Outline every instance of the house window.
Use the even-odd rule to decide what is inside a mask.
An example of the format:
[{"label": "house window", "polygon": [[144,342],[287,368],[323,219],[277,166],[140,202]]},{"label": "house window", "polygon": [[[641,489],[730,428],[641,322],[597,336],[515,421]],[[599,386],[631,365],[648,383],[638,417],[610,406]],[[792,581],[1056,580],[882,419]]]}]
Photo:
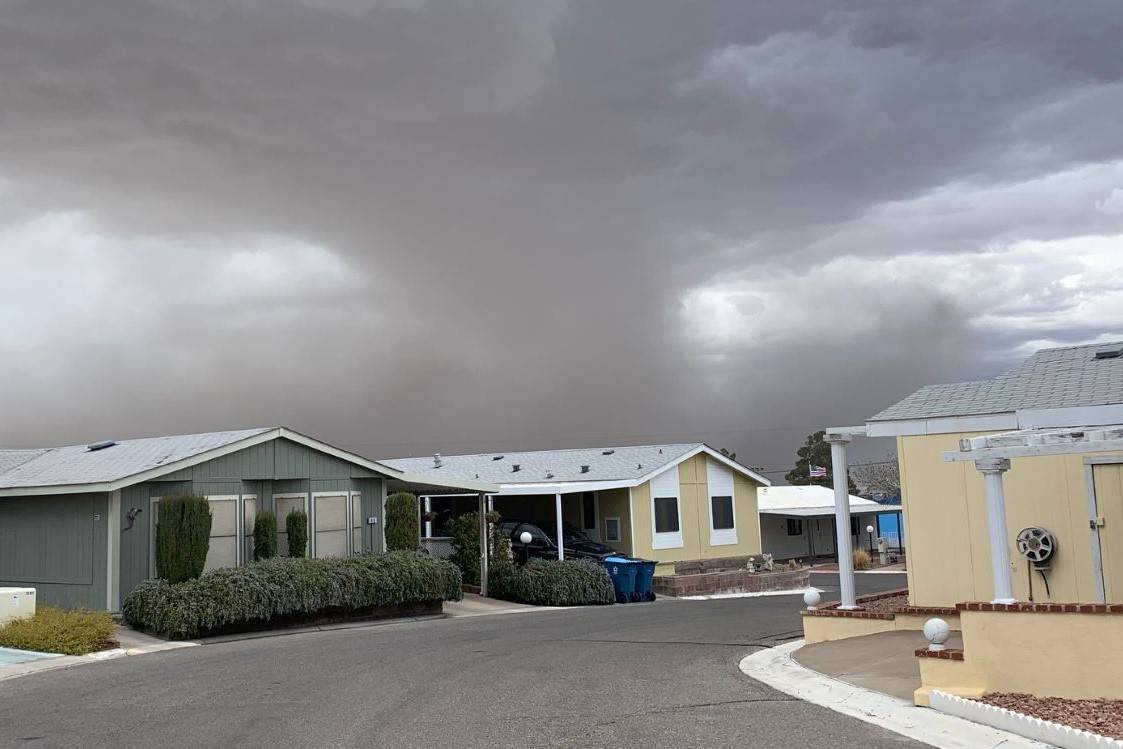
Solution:
[{"label": "house window", "polygon": [[803,534],[802,519],[788,518],[786,522],[787,526],[787,536],[799,536]]},{"label": "house window", "polygon": [[609,517],[605,519],[605,540],[608,542],[621,542],[621,537],[620,518],[616,517]]},{"label": "house window", "polygon": [[596,518],[596,507],[595,496],[593,492],[584,492],[582,495],[582,511],[583,529],[595,531],[597,527]]},{"label": "house window", "polygon": [[676,533],[680,531],[678,508],[678,497],[656,497],[654,501],[655,505],[655,533]]},{"label": "house window", "polygon": [[706,476],[709,500],[709,509],[710,527],[709,540],[711,546],[723,546],[734,545],[738,543],[736,527],[734,496],[734,474],[725,466],[708,458]]},{"label": "house window", "polygon": [[858,519],[854,517],[850,517],[850,534],[853,536],[859,536],[858,523]]},{"label": "house window", "polygon": [[715,496],[711,498],[712,526],[713,530],[730,530],[734,528],[733,499],[731,496]]},{"label": "house window", "polygon": [[651,500],[652,534],[652,549],[682,548],[684,544],[680,518],[679,475],[677,465],[672,467],[650,480],[649,485]]}]

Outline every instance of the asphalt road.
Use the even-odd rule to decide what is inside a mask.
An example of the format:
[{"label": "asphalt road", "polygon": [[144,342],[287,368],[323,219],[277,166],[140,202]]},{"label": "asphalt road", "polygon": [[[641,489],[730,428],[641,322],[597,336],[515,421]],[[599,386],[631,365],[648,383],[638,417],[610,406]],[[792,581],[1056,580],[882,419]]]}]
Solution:
[{"label": "asphalt road", "polygon": [[[745,677],[736,667],[740,658],[757,648],[799,636],[798,597],[783,596],[694,602],[677,601],[404,623],[242,640],[122,659],[0,682],[0,746],[39,747],[510,747],[782,747],[859,746],[870,749],[922,745],[879,728],[791,698]],[[903,575],[859,575],[860,591],[903,587]],[[828,589],[837,583],[831,575],[816,575],[813,584]]]}]

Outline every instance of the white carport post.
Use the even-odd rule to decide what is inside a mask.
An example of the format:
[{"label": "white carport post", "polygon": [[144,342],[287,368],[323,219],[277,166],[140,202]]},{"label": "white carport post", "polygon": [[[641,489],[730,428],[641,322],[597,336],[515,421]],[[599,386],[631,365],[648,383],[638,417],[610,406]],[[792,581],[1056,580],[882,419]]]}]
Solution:
[{"label": "white carport post", "polygon": [[429,518],[429,514],[431,511],[431,496],[423,496],[423,510],[425,515],[424,530],[424,538],[432,538],[432,523]]},{"label": "white carport post", "polygon": [[1012,580],[1007,541],[1007,529],[1003,477],[1004,473],[1010,468],[1010,460],[1005,458],[983,458],[975,461],[975,466],[983,475],[984,479],[994,593],[992,603],[1007,604],[1016,602],[1012,590]]},{"label": "white carport post", "polygon": [[557,542],[557,554],[559,560],[564,560],[563,520],[562,507],[562,493],[555,493],[556,522]]},{"label": "white carport post", "polygon": [[856,602],[852,541],[850,533],[850,519],[848,467],[846,453],[846,445],[852,440],[849,434],[829,433],[823,438],[831,447],[833,482],[835,498],[836,543],[841,602],[839,609],[858,609]]},{"label": "white carport post", "polygon": [[478,502],[480,545],[480,594],[485,598],[488,594],[488,532],[487,509],[487,498],[485,493],[481,492],[478,496]]}]

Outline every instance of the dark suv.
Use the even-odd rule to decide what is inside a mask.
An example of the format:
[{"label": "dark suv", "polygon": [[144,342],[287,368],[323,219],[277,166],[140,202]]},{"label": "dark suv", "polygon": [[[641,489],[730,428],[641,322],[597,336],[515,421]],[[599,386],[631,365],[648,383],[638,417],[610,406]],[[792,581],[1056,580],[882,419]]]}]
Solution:
[{"label": "dark suv", "polygon": [[[513,520],[502,520],[497,527],[498,531],[510,538],[514,555],[517,560],[522,560],[524,556],[552,559],[557,559],[557,547],[552,534],[548,534],[537,524],[525,521]],[[618,550],[589,538],[579,529],[564,523],[563,530],[564,558],[584,558],[600,561],[606,557],[621,554]],[[524,545],[519,538],[524,531],[530,533],[532,538],[530,543]]]}]

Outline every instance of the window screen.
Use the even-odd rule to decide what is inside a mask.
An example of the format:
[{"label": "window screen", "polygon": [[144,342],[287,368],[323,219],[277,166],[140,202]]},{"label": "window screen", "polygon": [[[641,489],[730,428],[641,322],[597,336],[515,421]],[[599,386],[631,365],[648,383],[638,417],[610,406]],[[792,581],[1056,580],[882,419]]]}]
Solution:
[{"label": "window screen", "polygon": [[712,526],[714,530],[731,530],[735,528],[734,523],[733,500],[732,496],[715,496],[711,498]]},{"label": "window screen", "polygon": [[802,535],[803,532],[801,519],[787,518],[787,536],[797,536]]},{"label": "window screen", "polygon": [[677,497],[656,497],[654,501],[655,513],[655,532],[660,533],[677,533],[680,529]]}]

